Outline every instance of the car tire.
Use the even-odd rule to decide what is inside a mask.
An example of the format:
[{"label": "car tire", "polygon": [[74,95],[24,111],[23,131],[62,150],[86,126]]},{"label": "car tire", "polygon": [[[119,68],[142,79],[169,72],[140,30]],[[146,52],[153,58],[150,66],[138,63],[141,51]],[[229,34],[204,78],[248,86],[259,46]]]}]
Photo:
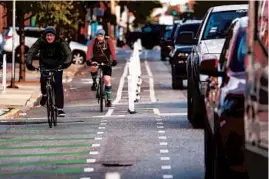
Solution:
[{"label": "car tire", "polygon": [[74,50],[72,53],[72,62],[73,64],[77,64],[81,65],[85,63],[86,59],[86,56],[84,52],[78,50]]},{"label": "car tire", "polygon": [[191,80],[188,80],[191,78],[188,78],[187,91],[187,108],[188,108],[187,110],[188,114],[188,118],[189,122],[192,122],[192,117],[191,119],[192,113],[192,97],[191,84]]},{"label": "car tire", "polygon": [[183,87],[183,80],[182,79],[178,79],[174,77],[172,77],[172,88],[175,89],[182,89]]},{"label": "car tire", "polygon": [[204,128],[205,112],[206,111],[205,108],[204,101],[203,97],[198,95],[199,94],[195,94],[195,88],[192,88],[192,101],[191,106],[192,104],[191,110],[192,108],[191,115],[191,122],[194,128],[195,128],[199,129]]}]

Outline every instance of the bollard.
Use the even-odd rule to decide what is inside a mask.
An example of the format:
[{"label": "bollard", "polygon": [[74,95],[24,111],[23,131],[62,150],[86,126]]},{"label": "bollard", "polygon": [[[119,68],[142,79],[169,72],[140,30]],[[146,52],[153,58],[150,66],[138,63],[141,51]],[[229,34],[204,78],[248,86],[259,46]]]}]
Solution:
[{"label": "bollard", "polygon": [[128,78],[128,91],[129,101],[128,99],[129,103],[129,107],[128,111],[130,114],[134,114],[136,113],[134,105],[134,94],[135,94],[134,90],[135,92],[134,85],[133,86],[134,82],[133,76],[129,75]]},{"label": "bollard", "polygon": [[3,57],[3,62],[2,77],[2,87],[4,93],[6,90],[6,54],[4,54]]}]

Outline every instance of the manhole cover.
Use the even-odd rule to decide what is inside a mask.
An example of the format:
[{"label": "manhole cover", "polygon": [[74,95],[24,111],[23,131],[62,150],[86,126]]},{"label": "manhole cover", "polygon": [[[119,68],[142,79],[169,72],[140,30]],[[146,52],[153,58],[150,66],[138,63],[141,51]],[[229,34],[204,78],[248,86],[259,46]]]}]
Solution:
[{"label": "manhole cover", "polygon": [[126,163],[103,163],[102,165],[106,167],[128,167],[133,165],[134,164]]}]

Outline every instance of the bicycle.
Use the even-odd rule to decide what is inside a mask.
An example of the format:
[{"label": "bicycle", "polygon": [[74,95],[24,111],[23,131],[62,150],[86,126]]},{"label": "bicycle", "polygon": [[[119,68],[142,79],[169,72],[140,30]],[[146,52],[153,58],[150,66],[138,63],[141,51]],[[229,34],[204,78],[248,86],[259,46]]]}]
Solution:
[{"label": "bicycle", "polygon": [[58,71],[62,71],[63,70],[59,68],[53,69],[42,69],[38,68],[39,71],[40,69],[41,75],[42,75],[46,78],[46,82],[47,98],[47,114],[49,127],[52,128],[52,124],[53,122],[54,126],[57,126],[57,122],[58,110],[55,103],[55,94],[54,83],[55,85],[54,73]]},{"label": "bicycle", "polygon": [[109,64],[103,63],[103,62],[99,64],[100,63],[95,62],[90,66],[97,66],[98,68],[98,74],[97,91],[96,96],[98,100],[98,104],[100,104],[100,112],[103,112],[103,109],[105,97],[105,87],[104,82],[103,67],[106,66],[112,66]]}]

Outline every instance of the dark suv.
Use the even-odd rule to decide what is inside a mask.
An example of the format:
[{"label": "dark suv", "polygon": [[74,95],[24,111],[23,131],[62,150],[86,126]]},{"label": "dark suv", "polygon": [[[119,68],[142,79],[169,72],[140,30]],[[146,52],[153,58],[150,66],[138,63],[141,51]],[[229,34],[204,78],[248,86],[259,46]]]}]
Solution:
[{"label": "dark suv", "polygon": [[190,54],[193,47],[192,42],[196,34],[201,23],[201,21],[197,20],[191,20],[193,21],[188,21],[178,26],[175,33],[174,46],[172,52],[171,50],[170,59],[172,75],[172,85],[173,89],[178,89],[183,87],[183,79],[187,79],[186,68],[186,62],[189,54]]}]

